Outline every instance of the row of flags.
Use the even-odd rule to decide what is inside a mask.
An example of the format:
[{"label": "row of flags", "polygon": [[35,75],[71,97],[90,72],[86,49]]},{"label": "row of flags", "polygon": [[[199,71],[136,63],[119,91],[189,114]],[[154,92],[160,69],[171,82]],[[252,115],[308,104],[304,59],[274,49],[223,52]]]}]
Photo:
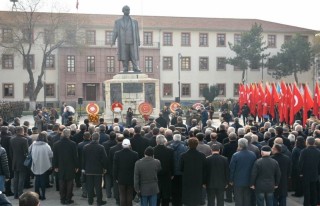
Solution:
[{"label": "row of flags", "polygon": [[276,83],[266,83],[265,86],[261,83],[247,84],[246,85],[242,84],[239,85],[239,106],[241,109],[244,104],[248,105],[251,114],[260,118],[267,114],[271,115],[273,119],[275,116],[275,108],[277,105],[279,118],[279,122],[284,122],[291,125],[294,123],[294,117],[302,108],[303,112],[303,125],[305,125],[307,119],[307,115],[309,110],[313,109],[313,114],[317,117],[319,117],[320,91],[318,83],[316,83],[314,91],[314,95],[311,95],[310,90],[307,84],[299,86],[300,88],[295,84],[288,84],[283,81]]}]

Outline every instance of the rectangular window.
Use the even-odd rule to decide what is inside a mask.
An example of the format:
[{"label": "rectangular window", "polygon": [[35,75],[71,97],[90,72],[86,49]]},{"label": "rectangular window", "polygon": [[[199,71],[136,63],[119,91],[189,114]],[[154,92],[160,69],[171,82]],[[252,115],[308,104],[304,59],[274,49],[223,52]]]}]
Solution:
[{"label": "rectangular window", "polygon": [[153,71],[153,57],[147,56],[149,57],[145,57],[145,72],[148,73],[152,73]]},{"label": "rectangular window", "polygon": [[12,54],[3,54],[2,57],[2,68],[5,69],[13,69],[14,67],[14,55]]},{"label": "rectangular window", "polygon": [[76,92],[75,84],[67,84],[66,90],[67,96],[75,96]]},{"label": "rectangular window", "polygon": [[225,47],[226,45],[226,34],[219,33],[218,35],[217,33],[217,47]]},{"label": "rectangular window", "polygon": [[67,71],[70,72],[75,72],[75,56],[71,55],[68,55],[67,58]]},{"label": "rectangular window", "polygon": [[55,68],[55,55],[50,55],[46,57],[45,66],[45,68]]},{"label": "rectangular window", "polygon": [[53,44],[55,41],[55,34],[53,30],[49,29],[45,29],[44,32],[44,43],[47,44]]},{"label": "rectangular window", "polygon": [[151,32],[144,32],[143,35],[143,45],[152,46],[153,44],[153,33]]},{"label": "rectangular window", "polygon": [[276,35],[268,35],[268,47],[272,48],[276,48]]},{"label": "rectangular window", "polygon": [[35,59],[34,54],[28,54],[30,55],[25,55],[24,58],[23,62],[24,68],[25,69],[29,68],[28,67],[28,64],[27,63],[29,59],[29,65],[31,69],[35,69]]},{"label": "rectangular window", "polygon": [[173,68],[172,64],[173,58],[171,57],[166,56],[168,57],[163,57],[163,70],[173,70]]},{"label": "rectangular window", "polygon": [[190,40],[191,42],[190,35],[192,34],[183,32],[182,34],[181,32],[181,46],[190,46],[191,45]]},{"label": "rectangular window", "polygon": [[226,58],[224,57],[217,57],[217,70],[226,70]]},{"label": "rectangular window", "polygon": [[181,96],[187,97],[191,96],[191,84],[183,84],[181,85],[182,91]]},{"label": "rectangular window", "polygon": [[92,30],[87,30],[86,33],[86,44],[89,45],[95,45],[96,43],[96,31]]},{"label": "rectangular window", "polygon": [[191,57],[181,57],[180,62],[181,60],[181,70],[191,70]]},{"label": "rectangular window", "polygon": [[5,43],[11,43],[13,42],[13,38],[12,29],[2,29],[2,42]]},{"label": "rectangular window", "polygon": [[106,68],[108,73],[114,73],[115,71],[115,57],[113,56],[107,56],[106,59]]},{"label": "rectangular window", "polygon": [[24,29],[22,29],[22,41],[28,43],[33,43],[34,39],[34,37],[33,30],[28,28]]},{"label": "rectangular window", "polygon": [[292,39],[292,35],[285,35],[284,38],[284,43],[285,43],[291,40]]},{"label": "rectangular window", "polygon": [[218,96],[225,97],[226,95],[226,84],[220,83],[222,84],[217,84],[218,92]]},{"label": "rectangular window", "polygon": [[112,40],[113,32],[111,31],[105,31],[105,45],[111,45],[112,44]]},{"label": "rectangular window", "polygon": [[172,46],[173,44],[172,43],[173,39],[172,38],[172,33],[170,32],[164,32],[163,35],[163,45],[166,46]]},{"label": "rectangular window", "polygon": [[173,95],[173,91],[172,84],[165,84],[167,83],[163,84],[163,97],[172,97]]},{"label": "rectangular window", "polygon": [[202,47],[207,47],[208,45],[208,33],[200,33],[199,36],[199,46]]},{"label": "rectangular window", "polygon": [[5,83],[4,85],[3,83],[3,97],[6,98],[13,98],[14,96],[14,84],[9,84]]},{"label": "rectangular window", "polygon": [[205,84],[199,84],[199,97],[203,97],[203,90],[204,88],[208,88],[208,84],[204,83]]},{"label": "rectangular window", "polygon": [[87,72],[95,72],[95,56],[87,56]]},{"label": "rectangular window", "polygon": [[233,91],[233,95],[234,97],[238,97],[239,95],[239,83],[234,83]]},{"label": "rectangular window", "polygon": [[208,66],[209,61],[209,58],[207,57],[199,57],[199,70],[203,70],[201,71],[205,70],[209,70],[209,64]]},{"label": "rectangular window", "polygon": [[55,85],[53,84],[45,84],[45,93],[46,97],[55,97]]},{"label": "rectangular window", "polygon": [[234,45],[239,45],[241,42],[241,34],[234,34]]}]

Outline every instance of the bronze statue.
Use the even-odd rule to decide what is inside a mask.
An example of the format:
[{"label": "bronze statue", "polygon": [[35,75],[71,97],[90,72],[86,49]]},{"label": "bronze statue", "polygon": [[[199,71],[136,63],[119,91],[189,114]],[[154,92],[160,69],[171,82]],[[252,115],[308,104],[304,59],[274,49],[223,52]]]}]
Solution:
[{"label": "bronze statue", "polygon": [[111,46],[115,45],[115,43],[118,38],[118,57],[119,61],[122,61],[123,68],[123,72],[127,72],[128,70],[129,61],[132,61],[133,71],[137,72],[141,72],[137,64],[139,60],[139,52],[140,40],[139,33],[138,22],[129,16],[130,12],[129,6],[122,7],[123,17],[115,21]]}]

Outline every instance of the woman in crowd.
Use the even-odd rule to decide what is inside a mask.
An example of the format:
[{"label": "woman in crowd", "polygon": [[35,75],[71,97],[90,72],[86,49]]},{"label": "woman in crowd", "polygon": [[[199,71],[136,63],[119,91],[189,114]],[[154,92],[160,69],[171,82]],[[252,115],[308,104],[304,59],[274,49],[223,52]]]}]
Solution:
[{"label": "woman in crowd", "polygon": [[35,192],[39,194],[41,200],[45,200],[46,199],[45,195],[46,183],[47,179],[46,177],[47,173],[46,173],[52,166],[51,160],[53,156],[53,153],[50,147],[47,142],[47,133],[45,132],[41,132],[38,137],[38,138],[29,148],[29,152],[31,152],[32,160],[32,164],[31,169],[35,176]]}]

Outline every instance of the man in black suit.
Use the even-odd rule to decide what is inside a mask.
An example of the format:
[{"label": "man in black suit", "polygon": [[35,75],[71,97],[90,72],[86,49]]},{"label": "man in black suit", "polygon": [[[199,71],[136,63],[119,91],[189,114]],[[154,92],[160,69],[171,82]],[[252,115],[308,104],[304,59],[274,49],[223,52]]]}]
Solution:
[{"label": "man in black suit", "polygon": [[24,162],[26,155],[28,152],[28,142],[24,135],[24,131],[23,127],[18,126],[17,128],[16,126],[16,137],[13,137],[10,141],[10,152],[12,159],[12,169],[14,173],[14,188],[13,186],[14,192],[14,198],[18,200],[19,196],[23,193],[24,186],[24,183],[27,171],[27,167],[25,165],[24,167]]},{"label": "man in black suit", "polygon": [[[119,204],[120,204],[120,202],[118,184],[113,177],[112,173],[113,169],[113,166],[114,156],[116,152],[121,150],[123,149],[122,144],[124,137],[123,135],[119,133],[116,138],[117,142],[118,142],[117,145],[114,146],[110,148],[109,155],[108,153],[110,163],[109,168],[107,172],[106,179],[107,177],[107,183],[106,187],[107,191],[107,197],[109,193],[111,198],[111,189],[113,186],[114,198],[116,199],[116,203]],[[109,182],[109,186],[108,184]],[[108,179],[109,178],[111,179]]]},{"label": "man in black suit", "polygon": [[[237,152],[238,145],[237,141],[237,137],[236,133],[232,132],[228,135],[229,141],[229,142],[225,144],[224,145],[222,155],[228,158],[228,164],[230,164],[231,160],[233,154]],[[232,194],[233,190],[233,186],[231,185],[229,185],[226,189],[226,202],[232,202],[233,199]]]},{"label": "man in black suit", "polygon": [[132,150],[137,152],[139,156],[139,160],[140,159],[144,157],[144,153],[145,149],[149,146],[149,140],[145,138],[142,137],[140,133],[141,131],[141,127],[139,126],[135,126],[134,129],[134,135],[132,139],[130,140],[131,144]]},{"label": "man in black suit", "polygon": [[316,148],[315,143],[315,138],[313,137],[308,137],[306,141],[307,145],[307,148],[301,151],[300,157],[299,160],[299,173],[303,180],[304,202],[304,206],[315,205],[317,204],[317,188],[316,190],[318,177],[320,173],[320,151]]},{"label": "man in black suit", "polygon": [[119,151],[118,151],[114,154],[113,167],[113,177],[114,179],[118,184],[120,196],[120,206],[125,206],[132,205],[133,194],[134,190],[134,169],[135,163],[138,159],[138,153],[131,150],[130,147],[130,141],[129,139],[125,139],[122,141],[122,145],[123,149]]},{"label": "man in black suit", "polygon": [[212,151],[212,155],[206,158],[206,164],[205,169],[206,173],[205,178],[205,182],[207,191],[208,199],[208,206],[214,206],[215,204],[215,199],[217,199],[217,206],[223,206],[224,204],[224,189],[228,186],[229,178],[229,167],[228,160],[226,157],[219,155],[220,151],[220,146],[214,143],[211,147]]},{"label": "man in black suit", "polygon": [[102,194],[102,179],[103,175],[106,171],[108,162],[107,155],[103,146],[99,144],[100,135],[96,132],[92,134],[92,141],[83,148],[82,168],[83,168],[82,172],[86,174],[86,182],[88,194],[88,204],[92,206],[93,202],[94,191],[96,192],[97,200],[97,205],[105,205],[106,201],[102,200],[103,195]]},{"label": "man in black suit", "polygon": [[154,149],[154,158],[159,160],[161,164],[161,169],[158,174],[158,180],[159,188],[160,192],[158,196],[158,206],[161,203],[162,206],[169,206],[170,199],[171,195],[171,179],[173,178],[174,174],[174,153],[172,149],[168,148],[165,146],[166,140],[164,136],[163,135],[159,135],[156,137],[156,141],[157,145]]},{"label": "man in black suit", "polygon": [[[85,132],[83,136],[83,141],[79,143],[77,147],[78,147],[78,151],[79,167],[80,165],[79,170],[82,170],[82,158],[83,150],[84,146],[85,146],[91,142],[91,134],[89,132]],[[87,187],[85,181],[83,181],[85,178],[82,178],[81,186],[82,192],[82,197],[87,198]],[[81,174],[82,176],[83,177],[84,174]]]},{"label": "man in black suit", "polygon": [[62,133],[62,138],[54,144],[53,149],[53,165],[55,172],[57,172],[59,177],[60,195],[61,204],[71,204],[75,201],[72,200],[73,192],[73,180],[78,169],[78,160],[77,147],[76,143],[70,140],[71,130],[69,129],[64,129]]}]

